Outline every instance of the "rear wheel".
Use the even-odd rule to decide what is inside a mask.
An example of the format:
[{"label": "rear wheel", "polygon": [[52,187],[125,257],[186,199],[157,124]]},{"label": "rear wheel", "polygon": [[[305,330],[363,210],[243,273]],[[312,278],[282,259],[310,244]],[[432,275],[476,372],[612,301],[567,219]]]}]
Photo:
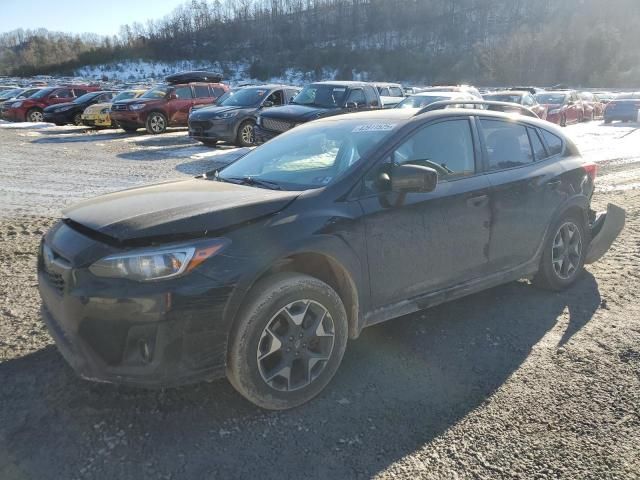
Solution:
[{"label": "rear wheel", "polygon": [[254,132],[254,123],[251,121],[244,121],[239,127],[236,142],[237,145],[241,147],[248,147],[254,145],[255,141]]},{"label": "rear wheel", "polygon": [[339,296],[331,287],[316,278],[296,273],[279,273],[266,278],[256,284],[239,316],[230,340],[227,376],[234,387],[247,399],[260,407],[273,410],[290,408],[303,404],[317,395],[328,383],[338,369],[346,347],[348,333],[346,312]]},{"label": "rear wheel", "polygon": [[576,281],[584,267],[584,261],[589,243],[583,221],[575,214],[565,216],[559,221],[554,226],[544,248],[539,269],[533,281],[535,285],[547,289],[559,291],[568,287]]},{"label": "rear wheel", "polygon": [[153,134],[160,134],[165,132],[167,128],[167,120],[165,116],[161,113],[157,112],[152,112],[148,117],[146,123],[146,129],[148,133]]},{"label": "rear wheel", "polygon": [[567,125],[567,123],[566,116],[563,115],[560,120],[559,126],[560,125],[562,127],[566,127]]},{"label": "rear wheel", "polygon": [[76,113],[73,118],[73,121],[74,125],[79,126],[83,126],[82,118],[82,114],[80,113]]},{"label": "rear wheel", "polygon": [[33,123],[41,122],[44,120],[44,116],[42,111],[38,109],[34,108],[34,109],[29,110],[26,115],[26,120],[30,122],[35,122]]}]

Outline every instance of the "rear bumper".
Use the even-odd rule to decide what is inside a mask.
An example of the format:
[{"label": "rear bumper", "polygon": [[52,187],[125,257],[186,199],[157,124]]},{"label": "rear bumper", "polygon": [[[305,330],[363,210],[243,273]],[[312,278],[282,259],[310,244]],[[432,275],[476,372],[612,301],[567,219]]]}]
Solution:
[{"label": "rear bumper", "polygon": [[613,204],[609,204],[606,213],[599,214],[592,227],[592,238],[585,260],[585,264],[590,264],[595,262],[604,256],[621,232],[624,227],[626,214],[625,210]]},{"label": "rear bumper", "polygon": [[111,119],[109,114],[83,114],[82,119],[83,123],[88,126],[111,126]]}]

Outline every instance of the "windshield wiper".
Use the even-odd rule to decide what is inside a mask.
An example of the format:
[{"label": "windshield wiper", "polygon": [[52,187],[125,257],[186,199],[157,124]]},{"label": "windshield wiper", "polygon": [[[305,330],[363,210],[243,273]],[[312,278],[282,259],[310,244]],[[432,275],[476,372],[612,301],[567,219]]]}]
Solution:
[{"label": "windshield wiper", "polygon": [[230,181],[233,183],[241,184],[242,185],[257,186],[274,190],[282,190],[281,186],[275,182],[264,180],[250,176],[245,176],[243,177],[230,177],[226,178],[218,177],[218,180],[226,181]]}]

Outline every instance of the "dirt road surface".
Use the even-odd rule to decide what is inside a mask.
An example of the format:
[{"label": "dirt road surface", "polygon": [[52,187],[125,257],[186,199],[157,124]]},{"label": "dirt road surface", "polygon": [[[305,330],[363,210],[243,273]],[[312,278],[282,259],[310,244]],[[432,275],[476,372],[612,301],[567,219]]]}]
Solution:
[{"label": "dirt road surface", "polygon": [[359,339],[350,343],[338,375],[317,399],[293,411],[273,413],[259,410],[240,397],[225,380],[177,389],[149,391],[88,383],[76,377],[57,352],[40,319],[35,270],[36,249],[41,235],[55,220],[61,208],[81,198],[149,182],[194,175],[237,157],[241,152],[232,148],[208,149],[190,141],[183,130],[161,136],[129,135],[112,130],[89,133],[78,127],[0,124],[0,479],[203,479],[270,478],[321,479],[363,478],[396,479],[640,479],[640,132],[630,125],[606,126],[594,122],[566,128],[585,156],[599,162],[597,208],[612,202],[627,208],[627,226],[612,250],[568,291],[558,294],[536,290],[526,282],[511,283],[464,299],[365,330]]}]

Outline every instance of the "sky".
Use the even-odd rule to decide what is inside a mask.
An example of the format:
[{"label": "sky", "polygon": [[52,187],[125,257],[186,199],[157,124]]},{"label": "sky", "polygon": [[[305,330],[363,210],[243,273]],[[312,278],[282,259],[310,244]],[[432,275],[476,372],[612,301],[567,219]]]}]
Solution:
[{"label": "sky", "polygon": [[0,0],[0,32],[7,32],[18,28],[31,29],[43,27],[49,30],[76,33],[96,33],[102,35],[110,35],[117,34],[121,25],[130,24],[136,21],[143,23],[149,18],[156,19],[164,17],[176,7],[184,3],[185,0],[32,0]]}]

